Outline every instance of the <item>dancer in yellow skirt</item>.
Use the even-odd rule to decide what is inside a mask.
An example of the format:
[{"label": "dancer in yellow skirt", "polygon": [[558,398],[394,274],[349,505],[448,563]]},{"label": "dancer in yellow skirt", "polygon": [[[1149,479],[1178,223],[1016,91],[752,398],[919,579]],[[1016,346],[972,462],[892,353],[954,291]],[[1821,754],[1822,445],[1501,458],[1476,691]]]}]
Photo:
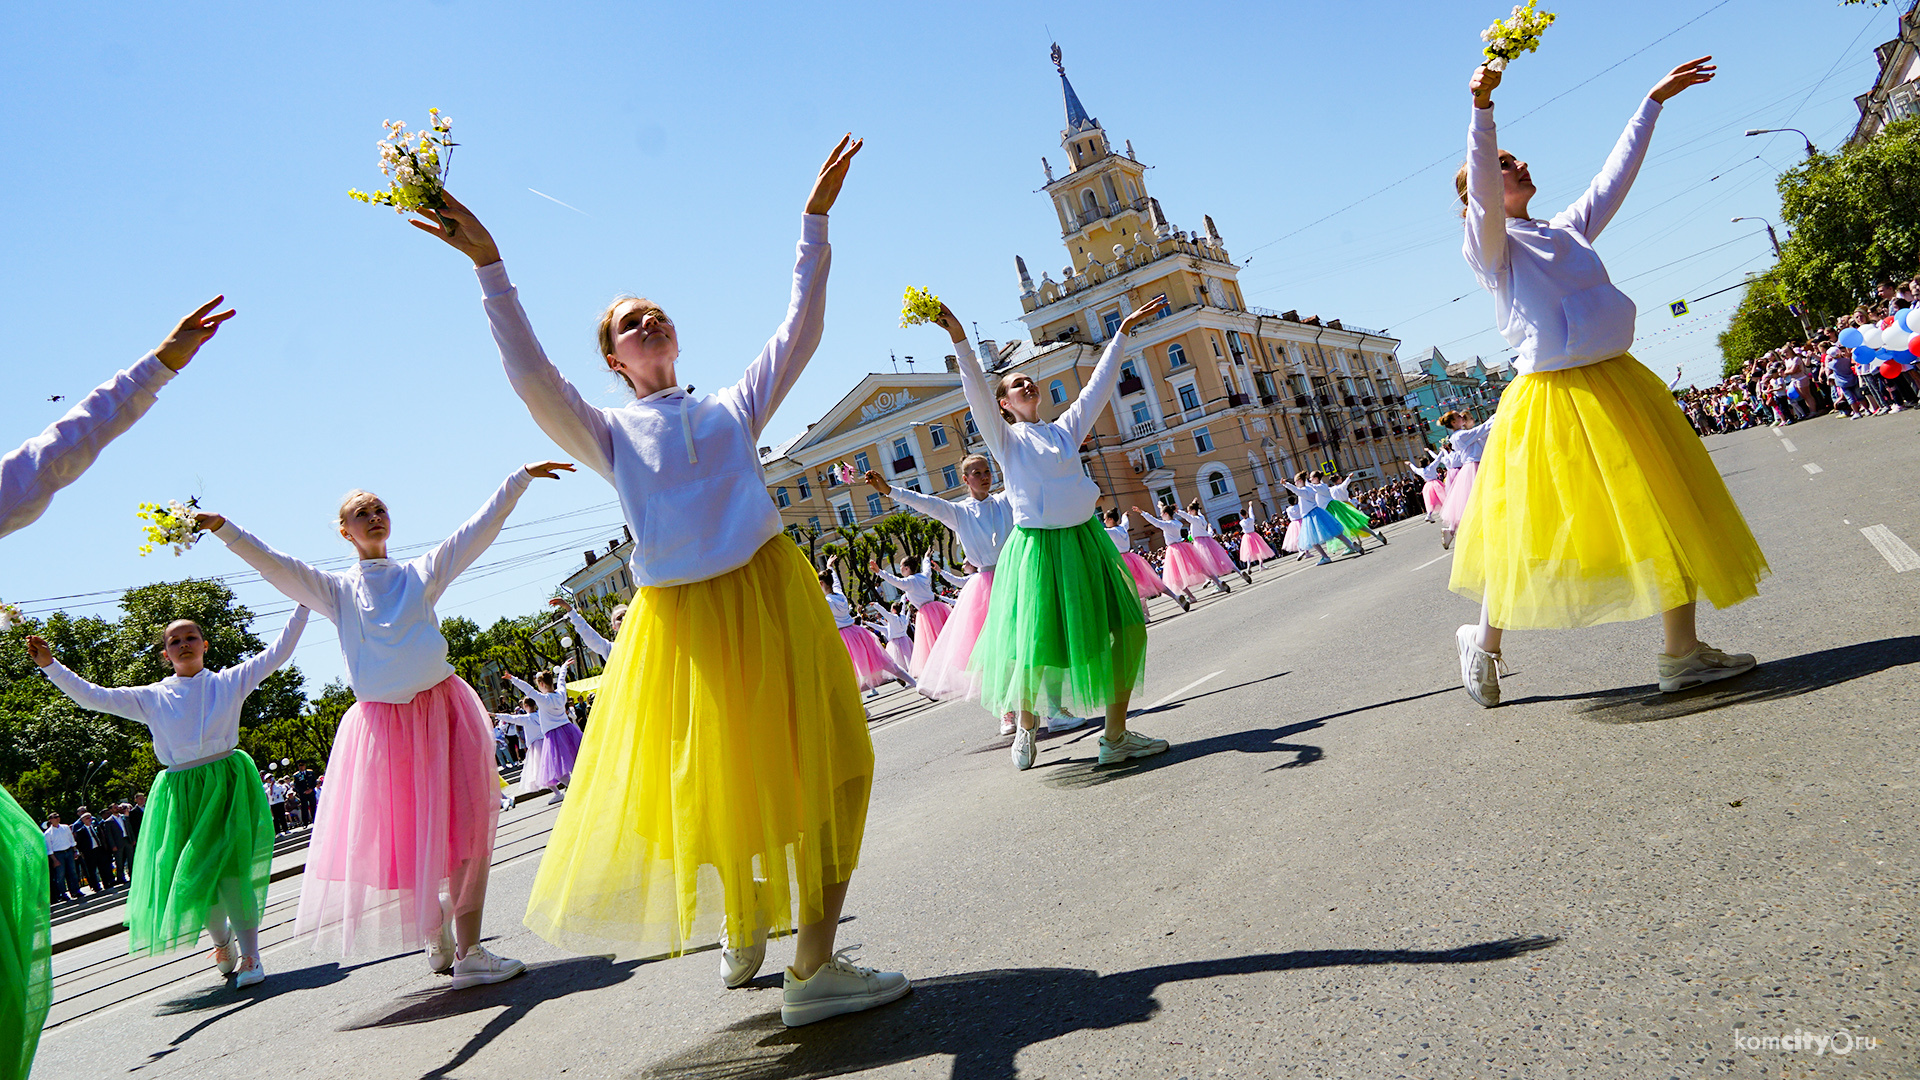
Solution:
[{"label": "dancer in yellow skirt", "polygon": [[1722,608],[1753,596],[1768,564],[1717,470],[1661,379],[1627,355],[1634,329],[1635,307],[1611,282],[1591,243],[1617,211],[1638,172],[1663,102],[1715,75],[1709,56],[1675,67],[1643,100],[1599,175],[1577,201],[1547,222],[1532,218],[1527,207],[1536,190],[1526,163],[1497,147],[1491,95],[1502,75],[1483,66],[1473,74],[1469,157],[1455,180],[1466,223],[1465,256],[1483,286],[1494,296],[1499,328],[1519,353],[1514,365],[1520,376],[1503,394],[1460,528],[1450,588],[1483,603],[1480,624],[1459,627],[1456,640],[1465,688],[1483,707],[1498,705],[1502,629],[1581,626],[1662,615],[1666,642],[1657,663],[1661,690],[1674,691],[1744,673],[1756,664],[1752,655],[1723,653],[1696,637],[1695,602],[1700,595]]},{"label": "dancer in yellow skirt", "polygon": [[555,944],[589,953],[674,953],[724,937],[722,976],[730,987],[751,980],[764,958],[766,934],[799,924],[794,960],[785,973],[782,1019],[791,1026],[884,1004],[908,992],[905,976],[856,966],[833,948],[840,913],[861,846],[873,772],[873,752],[853,668],[808,561],[780,530],[779,515],[762,482],[756,446],[761,432],[821,341],[828,267],[827,216],[860,143],[847,137],[822,166],[808,201],[786,319],[738,383],[697,401],[677,385],[678,331],[658,305],[635,296],[615,300],[600,320],[598,352],[639,399],[615,410],[591,406],[545,357],[486,228],[458,201],[416,223],[472,258],[484,289],[486,310],[511,383],[543,430],[614,484],[636,543],[630,571],[640,587],[611,653],[572,780],[533,888],[525,923]]}]

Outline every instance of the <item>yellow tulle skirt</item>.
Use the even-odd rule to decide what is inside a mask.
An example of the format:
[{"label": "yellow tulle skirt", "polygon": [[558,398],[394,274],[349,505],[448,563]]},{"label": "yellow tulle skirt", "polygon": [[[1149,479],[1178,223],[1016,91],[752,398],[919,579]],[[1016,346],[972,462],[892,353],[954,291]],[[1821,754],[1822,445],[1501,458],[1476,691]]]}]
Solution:
[{"label": "yellow tulle skirt", "polygon": [[1754,596],[1769,565],[1707,451],[1659,378],[1627,354],[1593,365],[1521,376],[1505,390],[1457,538],[1450,588],[1486,604],[1492,624],[1504,629],[1573,627],[1644,618],[1704,597],[1720,609]]},{"label": "yellow tulle skirt", "polygon": [[575,952],[629,956],[667,955],[714,942],[724,928],[730,941],[747,942],[756,930],[782,931],[823,917],[822,888],[848,880],[858,862],[875,762],[855,673],[813,570],[788,537],[768,541],[747,565],[714,579],[686,585],[641,589],[633,600],[603,675],[564,803],[543,856],[524,921],[540,937]]}]

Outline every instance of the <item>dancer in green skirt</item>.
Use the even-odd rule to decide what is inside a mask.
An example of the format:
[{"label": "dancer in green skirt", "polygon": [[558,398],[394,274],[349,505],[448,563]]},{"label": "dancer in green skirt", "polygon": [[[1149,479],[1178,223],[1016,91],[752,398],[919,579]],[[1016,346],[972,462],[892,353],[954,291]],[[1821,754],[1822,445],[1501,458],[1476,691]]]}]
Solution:
[{"label": "dancer in green skirt", "polygon": [[992,714],[1016,714],[1012,755],[1016,768],[1029,769],[1036,759],[1037,712],[1049,706],[1074,717],[1105,713],[1106,725],[1098,744],[1101,764],[1165,752],[1169,743],[1127,730],[1128,702],[1144,680],[1145,624],[1134,581],[1094,513],[1102,492],[1081,468],[1079,448],[1112,395],[1128,333],[1167,305],[1162,295],[1130,314],[1112,337],[1081,393],[1055,421],[1041,423],[1039,388],[1027,374],[1008,374],[991,390],[960,320],[943,304],[938,322],[952,337],[966,395],[980,433],[1002,468],[1015,526],[1001,553],[988,614],[968,667],[981,677],[981,704]]},{"label": "dancer in green skirt", "polygon": [[240,714],[246,698],[293,653],[308,618],[308,608],[299,607],[273,647],[217,673],[204,667],[207,642],[199,625],[188,619],[171,622],[162,633],[162,647],[176,675],[148,686],[104,688],[88,682],[55,660],[45,639],[28,636],[29,655],[59,689],[84,708],[137,721],[151,729],[155,754],[166,767],[155,780],[140,835],[128,905],[129,952],[136,955],[152,955],[196,943],[203,925],[214,942],[213,960],[223,975],[237,972],[235,987],[253,986],[264,979],[257,940],[267,891],[274,833],[259,771],[250,756],[237,748]]}]

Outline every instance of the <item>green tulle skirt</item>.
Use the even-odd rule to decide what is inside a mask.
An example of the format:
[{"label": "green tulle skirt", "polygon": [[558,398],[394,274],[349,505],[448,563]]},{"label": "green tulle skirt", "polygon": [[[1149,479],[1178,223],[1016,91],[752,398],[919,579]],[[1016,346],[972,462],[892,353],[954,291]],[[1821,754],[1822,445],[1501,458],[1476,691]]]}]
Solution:
[{"label": "green tulle skirt", "polygon": [[5,789],[0,787],[0,1080],[21,1080],[29,1073],[51,1000],[49,879],[46,841],[40,829]]},{"label": "green tulle skirt", "polygon": [[1055,529],[1015,528],[999,556],[987,618],[974,649],[968,669],[981,677],[981,704],[993,714],[1020,711],[1088,716],[1102,715],[1108,704],[1137,692],[1143,684],[1146,630],[1138,592],[1121,556],[1097,520],[1091,519],[1081,525]]},{"label": "green tulle skirt", "polygon": [[183,771],[162,770],[152,786],[135,853],[133,877],[128,900],[129,953],[135,955],[152,955],[195,944],[206,923],[208,910],[216,901],[224,904],[229,921],[237,926],[259,926],[264,909],[274,837],[271,816],[257,768],[249,755],[237,749],[225,758]]},{"label": "green tulle skirt", "polygon": [[1332,500],[1327,509],[1342,526],[1345,535],[1350,537],[1362,534],[1372,535],[1371,521],[1366,514],[1347,502],[1339,500]]}]

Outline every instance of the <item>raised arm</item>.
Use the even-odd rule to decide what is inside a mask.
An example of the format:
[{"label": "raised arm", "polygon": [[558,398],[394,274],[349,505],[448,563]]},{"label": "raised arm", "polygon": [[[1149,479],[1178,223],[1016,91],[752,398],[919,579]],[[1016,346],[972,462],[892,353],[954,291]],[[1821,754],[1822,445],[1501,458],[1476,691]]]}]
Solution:
[{"label": "raised arm", "polygon": [[941,575],[947,582],[957,587],[964,587],[971,581],[971,575],[956,575],[944,566],[937,567]]},{"label": "raised arm", "polygon": [[449,537],[427,554],[424,559],[430,601],[438,598],[452,581],[478,558],[497,536],[506,519],[537,473],[544,469],[546,475],[553,475],[549,466],[558,467],[554,462],[540,466],[530,465],[517,470],[507,478],[483,507]]},{"label": "raised arm", "polygon": [[53,658],[44,641],[36,636],[30,636],[28,640],[29,652],[40,669],[59,690],[84,709],[146,723],[147,715],[145,707],[148,691],[143,687],[103,687],[93,684],[70,670]]},{"label": "raised arm", "polygon": [[561,374],[547,357],[518,298],[516,287],[510,281],[503,261],[475,267],[483,291],[485,311],[512,389],[521,399],[538,426],[568,455],[583,463],[609,481],[613,479],[613,448],[611,426],[603,410],[587,402],[574,385]]},{"label": "raised arm", "polygon": [[1466,251],[1469,261],[1477,271],[1492,274],[1505,270],[1509,261],[1506,246],[1504,188],[1491,91],[1500,82],[1500,73],[1490,71],[1483,66],[1476,71],[1470,87],[1474,95],[1474,106],[1471,111],[1467,164]]},{"label": "raised arm", "polygon": [[1159,518],[1149,512],[1135,508],[1133,512],[1137,514],[1147,522],[1163,530],[1179,530],[1183,524],[1178,520],[1167,520]]},{"label": "raised arm", "polygon": [[612,643],[597,632],[577,611],[568,610],[567,618],[586,646],[604,659],[610,655]]},{"label": "raised arm", "polygon": [[310,610],[305,606],[299,606],[273,645],[234,667],[218,673],[219,679],[238,685],[242,696],[250,694],[271,674],[287,662],[297,645],[308,621]]},{"label": "raised arm", "polygon": [[264,580],[297,603],[318,612],[337,624],[339,611],[338,582],[331,576],[295,558],[271,548],[247,531],[220,515],[200,514],[195,519],[204,528],[208,528],[237,556],[262,575]]},{"label": "raised arm", "polygon": [[523,697],[532,699],[537,702],[543,694],[530,684],[510,674],[503,676],[521,693]]},{"label": "raised arm", "polygon": [[1650,97],[1642,100],[1600,171],[1583,194],[1561,214],[1568,225],[1592,241],[1599,235],[1621,206],[1645,158],[1661,104]]},{"label": "raised arm", "polygon": [[897,576],[875,563],[870,569],[886,582],[899,589],[905,590],[909,582],[908,578]]},{"label": "raised arm", "polygon": [[1008,425],[980,365],[977,351],[973,348],[962,324],[947,306],[943,304],[939,324],[948,331],[956,353],[956,361],[966,399],[976,427],[993,458],[1003,462]]},{"label": "raised arm", "polygon": [[895,502],[943,523],[951,529],[958,529],[960,514],[958,508],[948,500],[914,491],[898,486],[890,486],[885,493]]},{"label": "raised arm", "polygon": [[1068,435],[1071,445],[1078,445],[1110,402],[1114,386],[1118,378],[1121,359],[1130,333],[1168,305],[1166,297],[1160,294],[1129,314],[1122,322],[1102,353],[1086,384],[1061,416],[1054,421],[1054,425]]},{"label": "raised arm", "polygon": [[0,459],[0,537],[17,530],[40,518],[56,491],[79,478],[107,444],[131,427],[155,402],[157,393],[175,374],[153,354],[149,354],[96,389],[43,432]]}]

